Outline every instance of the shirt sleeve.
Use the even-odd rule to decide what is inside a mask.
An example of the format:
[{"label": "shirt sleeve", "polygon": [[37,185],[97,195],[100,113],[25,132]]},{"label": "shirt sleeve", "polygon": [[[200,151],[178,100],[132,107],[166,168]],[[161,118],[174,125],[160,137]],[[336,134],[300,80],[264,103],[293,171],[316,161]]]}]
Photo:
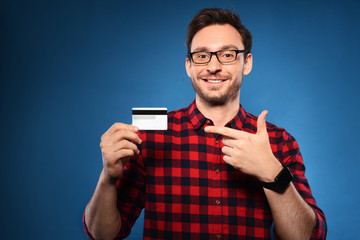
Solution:
[{"label": "shirt sleeve", "polygon": [[[124,239],[129,235],[134,224],[141,212],[144,207],[145,201],[145,174],[143,160],[142,156],[140,154],[135,158],[131,158],[131,160],[126,164],[122,178],[118,180],[117,185],[117,206],[119,210],[121,217],[122,222],[120,231],[115,239]],[[83,224],[84,230],[89,239],[95,240],[88,230],[85,220],[85,212],[83,215]]]},{"label": "shirt sleeve", "polygon": [[284,130],[284,144],[282,154],[282,158],[281,162],[289,168],[294,177],[293,179],[293,183],[295,187],[304,200],[311,206],[315,213],[317,221],[316,220],[316,225],[312,234],[311,239],[315,240],[326,239],[327,228],[326,219],[324,214],[322,210],[318,207],[313,195],[307,179],[305,176],[305,168],[302,156],[300,152],[299,147],[295,139],[288,133]]},{"label": "shirt sleeve", "polygon": [[141,212],[145,205],[146,193],[145,176],[145,172],[142,155],[139,155],[135,158],[133,158],[126,164],[123,176],[117,183],[118,191],[118,195],[117,204],[121,217],[122,222],[120,231],[116,239],[121,239],[125,238],[129,235],[134,224]]}]

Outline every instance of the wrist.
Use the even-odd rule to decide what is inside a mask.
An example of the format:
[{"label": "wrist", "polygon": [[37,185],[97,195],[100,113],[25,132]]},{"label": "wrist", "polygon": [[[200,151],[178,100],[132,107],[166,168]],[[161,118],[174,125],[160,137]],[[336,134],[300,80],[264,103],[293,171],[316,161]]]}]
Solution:
[{"label": "wrist", "polygon": [[116,186],[116,185],[118,178],[114,177],[110,177],[105,171],[104,169],[103,169],[100,175],[100,181],[101,185],[110,186]]},{"label": "wrist", "polygon": [[281,171],[283,168],[282,164],[274,157],[275,159],[271,162],[273,162],[270,166],[266,168],[263,175],[259,177],[259,180],[262,182],[273,182],[276,177]]}]

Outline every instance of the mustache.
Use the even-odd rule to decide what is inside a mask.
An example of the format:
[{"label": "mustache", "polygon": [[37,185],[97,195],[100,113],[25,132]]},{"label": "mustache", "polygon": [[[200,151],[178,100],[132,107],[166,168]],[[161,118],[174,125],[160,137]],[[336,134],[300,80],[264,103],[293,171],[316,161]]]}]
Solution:
[{"label": "mustache", "polygon": [[231,75],[227,74],[224,75],[220,74],[201,74],[203,75],[199,75],[198,78],[202,79],[206,78],[204,79],[211,78],[223,79],[227,79],[231,78]]}]

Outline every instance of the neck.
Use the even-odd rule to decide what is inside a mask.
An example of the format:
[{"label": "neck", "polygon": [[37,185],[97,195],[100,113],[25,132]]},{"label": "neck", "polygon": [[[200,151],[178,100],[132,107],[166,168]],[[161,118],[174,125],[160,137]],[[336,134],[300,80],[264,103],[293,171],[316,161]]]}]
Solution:
[{"label": "neck", "polygon": [[197,107],[202,114],[207,118],[212,120],[215,126],[224,126],[236,116],[239,110],[239,97],[237,97],[229,101],[223,105],[212,105],[202,99],[198,96],[196,96],[196,103]]}]

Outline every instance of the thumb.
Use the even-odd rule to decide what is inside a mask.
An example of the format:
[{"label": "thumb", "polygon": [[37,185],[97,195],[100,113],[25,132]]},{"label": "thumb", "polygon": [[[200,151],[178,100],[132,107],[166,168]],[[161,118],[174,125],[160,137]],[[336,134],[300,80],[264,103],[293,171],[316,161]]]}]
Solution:
[{"label": "thumb", "polygon": [[265,121],[266,116],[268,113],[267,109],[266,111],[265,109],[259,116],[257,122],[257,133],[255,134],[262,134],[267,133],[266,124],[266,119]]}]

